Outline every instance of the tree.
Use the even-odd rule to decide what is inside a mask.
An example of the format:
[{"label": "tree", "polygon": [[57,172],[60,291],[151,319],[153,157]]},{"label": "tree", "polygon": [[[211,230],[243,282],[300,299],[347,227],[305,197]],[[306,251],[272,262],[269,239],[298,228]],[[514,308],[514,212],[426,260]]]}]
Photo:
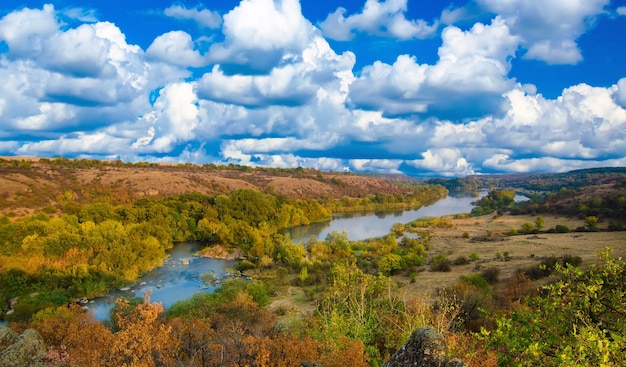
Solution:
[{"label": "tree", "polygon": [[541,216],[537,216],[539,217],[536,217],[534,222],[535,224],[535,228],[538,232],[542,230],[544,227],[544,218]]},{"label": "tree", "polygon": [[526,222],[522,224],[520,230],[523,233],[532,233],[534,229],[534,228],[533,224],[529,222]]},{"label": "tree", "polygon": [[581,269],[571,266],[565,267],[557,266],[557,274],[561,276],[561,280],[543,287],[543,296],[530,298],[527,304],[513,308],[509,314],[496,319],[497,327],[494,331],[483,330],[482,335],[488,342],[488,346],[497,353],[500,365],[541,366],[571,366],[575,365],[596,366],[626,366],[626,302],[626,283],[624,279],[626,272],[626,262],[620,258],[611,258],[611,249],[607,250],[599,254],[599,264],[584,273]]},{"label": "tree", "polygon": [[598,218],[595,216],[587,216],[585,219],[585,227],[586,227],[588,231],[597,231],[598,229]]}]

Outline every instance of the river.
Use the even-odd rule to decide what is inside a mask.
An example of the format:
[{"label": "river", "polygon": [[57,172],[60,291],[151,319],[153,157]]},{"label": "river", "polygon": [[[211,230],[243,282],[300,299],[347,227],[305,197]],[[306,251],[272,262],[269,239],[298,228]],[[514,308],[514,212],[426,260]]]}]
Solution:
[{"label": "river", "polygon": [[[213,292],[219,285],[207,285],[200,278],[202,274],[212,273],[219,279],[224,278],[228,270],[235,265],[235,261],[197,257],[193,255],[199,248],[199,243],[185,242],[174,246],[163,266],[145,274],[138,284],[126,290],[117,290],[104,297],[100,297],[87,305],[98,321],[108,319],[109,311],[118,297],[142,296],[148,290],[152,301],[161,302],[165,308],[180,300],[188,298],[198,292]],[[312,237],[322,240],[332,231],[346,231],[350,240],[354,241],[383,236],[389,233],[393,223],[406,223],[424,217],[445,215],[470,212],[473,207],[471,203],[481,197],[453,197],[449,196],[431,205],[414,210],[393,210],[362,213],[342,213],[334,215],[332,220],[305,226],[292,228],[288,231],[294,243],[304,243]],[[488,192],[481,192],[482,197]]]},{"label": "river", "polygon": [[423,217],[439,216],[462,213],[469,213],[473,207],[472,203],[488,193],[482,191],[478,197],[455,197],[449,196],[431,205],[412,210],[387,210],[374,212],[354,213],[336,213],[331,220],[317,223],[306,226],[292,228],[287,231],[290,235],[293,242],[298,243],[306,242],[311,238],[316,238],[323,241],[326,236],[334,231],[346,231],[349,239],[354,241],[385,236],[389,233],[393,224],[398,223],[404,224]]},{"label": "river", "polygon": [[120,297],[126,297],[141,296],[149,290],[151,302],[161,302],[165,309],[180,300],[188,298],[198,292],[213,292],[219,285],[208,285],[200,279],[201,275],[207,273],[213,273],[217,279],[224,279],[229,269],[234,267],[236,261],[198,257],[193,254],[200,249],[200,244],[195,242],[176,243],[173,249],[169,251],[169,256],[165,261],[163,266],[155,269],[143,275],[139,283],[129,289],[117,290],[104,297],[100,297],[87,305],[96,319],[101,321],[108,319],[110,310],[113,306],[116,299]]}]

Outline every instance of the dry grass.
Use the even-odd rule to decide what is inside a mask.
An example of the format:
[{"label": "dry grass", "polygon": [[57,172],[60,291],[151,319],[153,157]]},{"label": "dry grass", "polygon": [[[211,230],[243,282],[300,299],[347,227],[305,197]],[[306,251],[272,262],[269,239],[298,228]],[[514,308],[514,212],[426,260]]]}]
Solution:
[{"label": "dry grass", "polygon": [[[519,229],[524,222],[534,223],[535,217],[505,215],[498,217],[489,215],[480,217],[457,219],[450,217],[446,218],[453,224],[453,228],[444,229],[440,228],[430,229],[430,254],[444,253],[451,261],[462,256],[469,258],[471,253],[477,253],[479,260],[466,265],[452,266],[450,272],[432,272],[427,270],[418,274],[415,284],[409,282],[409,278],[402,275],[395,279],[405,284],[402,288],[405,300],[434,293],[443,287],[452,285],[459,281],[460,277],[488,268],[498,268],[500,272],[499,279],[504,280],[508,279],[520,269],[525,269],[539,264],[541,260],[552,256],[557,257],[569,255],[582,257],[584,267],[596,262],[598,253],[608,246],[612,248],[615,256],[626,257],[626,232],[577,232],[554,234],[542,233],[535,235],[520,235],[510,236],[506,235],[512,228]],[[552,228],[558,224],[565,225],[572,229],[584,225],[583,220],[559,217],[544,217],[545,229]],[[509,253],[510,258],[506,261],[502,258],[505,252]],[[463,238],[464,231],[469,234],[470,238]],[[496,259],[498,253],[502,256]]]}]

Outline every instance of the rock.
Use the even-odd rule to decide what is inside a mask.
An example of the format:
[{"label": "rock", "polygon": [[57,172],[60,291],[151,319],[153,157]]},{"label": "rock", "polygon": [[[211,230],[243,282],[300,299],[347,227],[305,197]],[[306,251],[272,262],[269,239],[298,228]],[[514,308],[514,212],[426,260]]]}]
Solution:
[{"label": "rock", "polygon": [[0,366],[7,367],[44,367],[45,365],[43,357],[47,352],[43,339],[37,331],[33,329],[28,329],[16,338],[15,342],[0,352]]},{"label": "rock", "polygon": [[17,340],[18,336],[18,334],[10,328],[5,326],[0,326],[0,351],[4,350],[4,349],[12,344]]},{"label": "rock", "polygon": [[457,359],[449,360],[447,345],[441,335],[433,327],[422,327],[415,330],[405,345],[393,355],[382,367],[406,367],[410,366],[419,367],[467,367],[466,363]]},{"label": "rock", "polygon": [[16,306],[19,300],[19,297],[16,297],[9,299],[8,302],[9,309],[14,309]]}]

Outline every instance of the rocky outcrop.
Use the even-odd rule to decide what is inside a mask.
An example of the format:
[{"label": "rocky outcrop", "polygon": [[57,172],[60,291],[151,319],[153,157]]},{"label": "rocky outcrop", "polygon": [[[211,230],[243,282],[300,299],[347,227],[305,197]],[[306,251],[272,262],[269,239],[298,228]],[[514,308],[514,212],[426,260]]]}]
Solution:
[{"label": "rocky outcrop", "polygon": [[447,346],[442,336],[433,327],[422,327],[413,332],[413,333],[405,345],[392,356],[382,367],[467,367],[466,362],[456,359],[449,359]]},{"label": "rocky outcrop", "polygon": [[16,333],[11,329],[5,326],[0,326],[0,352],[9,346],[13,344],[17,340],[18,336],[18,334]]},{"label": "rocky outcrop", "polygon": [[5,367],[44,367],[45,365],[43,358],[47,351],[45,347],[43,339],[37,331],[33,329],[28,329],[18,336],[12,329],[4,326],[0,326],[0,366]]}]

